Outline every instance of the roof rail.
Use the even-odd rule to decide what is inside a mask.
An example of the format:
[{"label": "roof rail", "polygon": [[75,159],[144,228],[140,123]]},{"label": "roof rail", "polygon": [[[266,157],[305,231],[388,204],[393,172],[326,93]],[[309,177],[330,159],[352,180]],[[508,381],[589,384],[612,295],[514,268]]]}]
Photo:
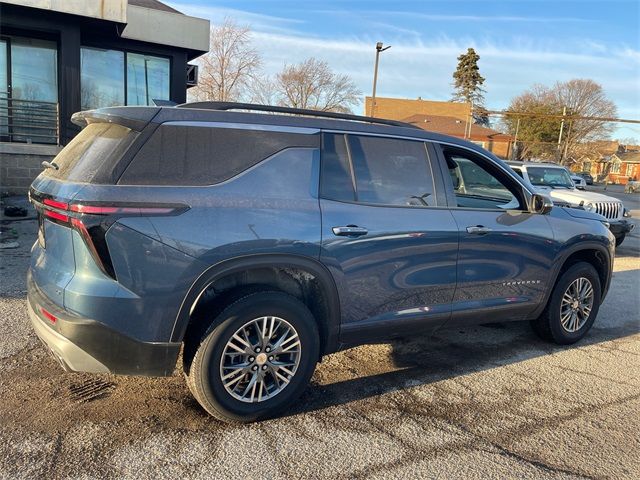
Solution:
[{"label": "roof rail", "polygon": [[398,121],[357,115],[297,108],[257,104],[229,102],[207,101],[201,102],[193,102],[176,105],[179,108],[187,108],[204,109],[225,111],[230,110],[249,110],[274,113],[280,113],[343,120],[347,120],[402,127],[423,130],[419,127],[409,123]]}]

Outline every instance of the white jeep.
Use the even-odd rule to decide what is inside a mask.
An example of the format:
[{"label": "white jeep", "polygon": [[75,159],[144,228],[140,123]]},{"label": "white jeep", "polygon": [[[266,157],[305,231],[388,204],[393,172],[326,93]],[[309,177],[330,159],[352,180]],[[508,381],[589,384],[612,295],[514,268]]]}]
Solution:
[{"label": "white jeep", "polygon": [[597,213],[605,217],[610,225],[610,229],[616,239],[616,245],[620,246],[627,234],[636,226],[625,218],[631,215],[624,207],[621,201],[612,197],[590,191],[578,190],[568,170],[562,166],[550,163],[526,162],[507,162],[510,167],[537,191],[550,197],[556,205],[574,208],[581,208],[587,211]]}]

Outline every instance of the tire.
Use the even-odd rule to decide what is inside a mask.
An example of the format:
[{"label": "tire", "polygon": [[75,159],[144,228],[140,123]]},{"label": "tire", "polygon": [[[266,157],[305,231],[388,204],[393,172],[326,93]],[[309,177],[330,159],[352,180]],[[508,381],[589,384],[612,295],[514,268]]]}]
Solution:
[{"label": "tire", "polygon": [[[532,329],[543,339],[562,345],[572,344],[583,338],[592,326],[598,313],[601,299],[601,287],[599,275],[593,266],[586,262],[580,262],[573,265],[561,275],[556,284],[545,309],[540,317],[531,322]],[[577,319],[574,323],[571,316],[569,320],[561,314],[561,309],[567,311],[567,303],[562,304],[566,293],[572,298],[574,290],[569,291],[569,287],[578,286],[580,279],[587,280],[592,289],[592,298],[590,311],[585,315],[585,311],[579,305],[576,314]],[[566,321],[563,327],[563,317]],[[572,304],[568,310],[572,310]]]},{"label": "tire", "polygon": [[626,237],[626,234],[622,234],[620,235],[615,237],[615,243],[616,247],[620,246],[622,244]]},{"label": "tire", "polygon": [[[296,298],[282,292],[268,291],[248,294],[228,305],[211,323],[194,355],[187,377],[187,383],[196,400],[212,416],[226,422],[250,422],[273,417],[285,410],[305,389],[319,359],[319,337],[316,321],[306,306]],[[260,343],[261,331],[268,333],[272,327],[274,335]],[[274,356],[266,352],[277,346],[278,342],[284,342],[276,351],[287,350]],[[239,346],[245,353],[239,353]],[[225,383],[222,377],[229,377]]]}]

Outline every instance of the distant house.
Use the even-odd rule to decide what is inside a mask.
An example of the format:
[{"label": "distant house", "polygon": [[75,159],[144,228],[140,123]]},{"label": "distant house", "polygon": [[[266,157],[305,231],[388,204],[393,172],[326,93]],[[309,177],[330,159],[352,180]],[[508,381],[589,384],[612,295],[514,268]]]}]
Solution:
[{"label": "distant house", "polygon": [[640,180],[640,151],[626,151],[622,153],[615,153],[611,158],[611,167],[608,176],[610,181],[617,184],[625,185],[629,179],[636,181]]},{"label": "distant house", "polygon": [[506,159],[510,157],[513,146],[513,137],[495,130],[475,124],[468,125],[467,121],[451,116],[429,115],[417,114],[401,119],[402,121],[416,125],[425,130],[444,134],[460,138],[465,138],[477,144],[490,151],[501,158]]},{"label": "distant house", "polygon": [[589,172],[597,181],[620,184],[626,184],[629,178],[635,178],[640,179],[640,146],[627,145],[623,145],[616,141],[602,141],[600,142],[591,142],[583,145],[580,156],[575,160],[571,166],[571,171],[582,172]]}]

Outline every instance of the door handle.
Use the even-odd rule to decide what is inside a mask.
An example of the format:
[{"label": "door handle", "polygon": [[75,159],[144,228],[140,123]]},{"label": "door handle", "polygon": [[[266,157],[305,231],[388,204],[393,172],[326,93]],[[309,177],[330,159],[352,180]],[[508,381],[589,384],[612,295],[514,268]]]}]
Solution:
[{"label": "door handle", "polygon": [[346,226],[339,226],[331,228],[335,236],[360,236],[365,235],[369,232],[366,228],[353,225]]},{"label": "door handle", "polygon": [[492,230],[491,228],[485,227],[481,225],[476,225],[478,226],[470,226],[466,228],[467,233],[470,234],[483,235],[491,232]]}]

